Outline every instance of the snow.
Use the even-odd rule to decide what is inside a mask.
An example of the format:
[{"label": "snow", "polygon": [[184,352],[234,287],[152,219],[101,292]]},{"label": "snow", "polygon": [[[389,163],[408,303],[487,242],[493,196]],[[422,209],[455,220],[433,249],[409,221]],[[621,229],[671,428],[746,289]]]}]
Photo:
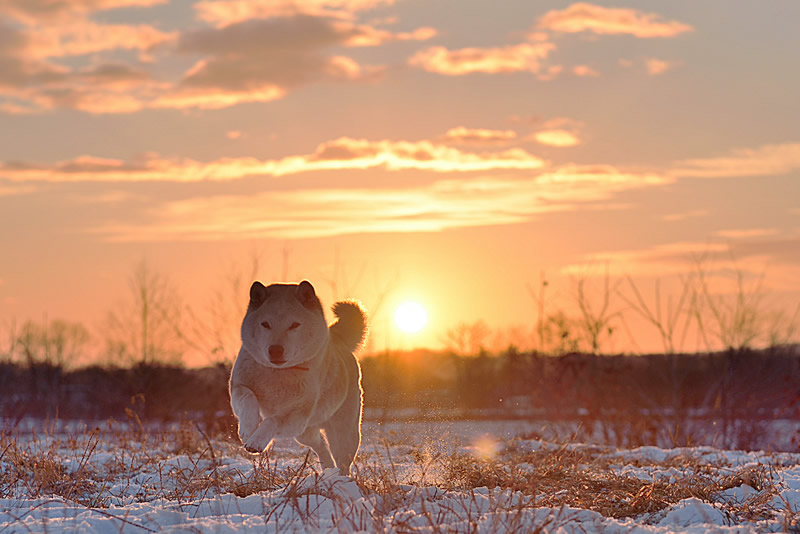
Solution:
[{"label": "snow", "polygon": [[[198,435],[193,449],[172,434],[144,437],[128,430],[72,430],[67,433],[0,436],[0,533],[122,533],[362,532],[604,532],[670,533],[675,532],[779,532],[798,527],[800,515],[800,454],[719,450],[710,447],[610,449],[587,444],[530,439],[531,429],[527,423],[467,423],[364,425],[364,441],[353,478],[341,476],[336,469],[321,470],[312,455],[294,442],[281,441],[263,458],[246,454],[237,443],[221,438],[210,439]],[[493,484],[458,487],[449,476],[448,458],[469,458],[508,479],[535,471],[540,454],[570,450],[605,466],[613,476],[647,487],[658,482],[677,484],[694,480],[714,488],[630,517],[614,517],[571,504],[547,506],[542,503],[571,497],[567,488],[549,494]],[[579,470],[592,470],[593,466],[578,464]],[[57,481],[46,478],[55,472]]]}]

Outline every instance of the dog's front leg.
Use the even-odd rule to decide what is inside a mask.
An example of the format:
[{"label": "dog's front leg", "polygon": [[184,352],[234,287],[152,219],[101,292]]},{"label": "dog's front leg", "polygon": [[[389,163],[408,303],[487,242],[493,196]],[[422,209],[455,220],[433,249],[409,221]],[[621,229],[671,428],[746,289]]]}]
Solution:
[{"label": "dog's front leg", "polygon": [[247,441],[256,430],[261,422],[260,410],[258,401],[255,395],[251,389],[243,385],[236,385],[231,387],[231,403],[232,409],[239,423],[238,433],[242,443],[246,443]]}]

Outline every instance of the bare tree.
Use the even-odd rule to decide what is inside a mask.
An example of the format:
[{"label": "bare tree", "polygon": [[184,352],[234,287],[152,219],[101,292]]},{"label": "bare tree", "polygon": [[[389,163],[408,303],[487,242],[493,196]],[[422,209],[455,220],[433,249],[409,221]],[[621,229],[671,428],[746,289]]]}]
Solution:
[{"label": "bare tree", "polygon": [[599,352],[604,339],[610,339],[616,330],[613,322],[621,317],[619,312],[610,310],[610,298],[616,287],[612,290],[610,286],[610,276],[606,270],[603,282],[603,290],[598,304],[593,304],[587,293],[585,285],[586,279],[577,280],[577,287],[576,302],[581,313],[579,323],[591,351],[594,355]]},{"label": "bare tree", "polygon": [[[260,268],[260,254],[254,251],[247,266],[243,267],[238,263],[232,263],[225,274],[221,277],[221,284],[213,290],[204,316],[200,317],[191,308],[186,308],[188,320],[187,327],[179,331],[186,345],[209,359],[214,363],[230,363],[235,359],[241,344],[240,327],[247,305],[248,289],[253,280],[257,279]],[[284,254],[284,262],[289,258]]]},{"label": "bare tree", "polygon": [[798,324],[800,321],[800,303],[790,316],[786,310],[780,310],[771,314],[771,318],[767,321],[768,327],[768,346],[773,347],[794,343],[797,338]]},{"label": "bare tree", "polygon": [[89,332],[82,324],[61,320],[48,321],[44,320],[43,322],[27,321],[20,329],[15,346],[17,351],[28,365],[44,363],[63,368],[69,364],[73,363],[85,354],[85,350],[90,338]]},{"label": "bare tree", "polygon": [[353,295],[356,288],[362,279],[366,268],[366,264],[362,264],[360,268],[355,273],[355,277],[349,277],[347,268],[342,268],[340,257],[340,252],[337,246],[334,251],[334,261],[331,276],[327,277],[326,281],[330,287],[332,298],[335,300]]},{"label": "bare tree", "polygon": [[12,361],[16,352],[16,346],[18,341],[18,337],[16,331],[16,320],[12,320],[6,325],[7,335],[7,348],[0,351],[0,362],[8,362]]},{"label": "bare tree", "polygon": [[673,300],[672,296],[667,296],[665,308],[662,304],[660,281],[656,279],[654,289],[654,301],[653,305],[648,305],[632,278],[629,275],[626,279],[634,297],[630,298],[620,291],[619,295],[630,307],[636,313],[656,328],[660,335],[665,354],[673,354],[676,349],[676,342],[675,337],[681,316],[685,317],[684,338],[687,331],[691,317],[690,311],[694,277],[691,274],[685,277],[681,277],[682,289],[677,301]]},{"label": "bare tree", "polygon": [[135,363],[150,364],[157,362],[179,362],[182,357],[184,346],[181,324],[181,303],[177,292],[167,278],[151,269],[143,260],[135,268],[129,280],[129,300],[118,305],[108,314],[106,325],[106,334],[107,356],[117,361],[121,360],[125,363]]},{"label": "bare tree", "polygon": [[462,355],[475,355],[485,350],[487,340],[492,332],[484,321],[479,320],[472,323],[463,322],[446,331],[444,341],[448,349],[457,354]]},{"label": "bare tree", "polygon": [[731,257],[732,268],[720,270],[722,274],[727,274],[734,278],[735,290],[733,295],[713,292],[710,286],[709,273],[703,257],[695,258],[697,281],[692,301],[693,310],[698,327],[708,349],[714,349],[708,330],[722,348],[738,350],[751,347],[762,333],[765,318],[763,304],[765,297],[764,282],[765,274],[761,273],[750,287],[745,282],[745,272],[737,266],[733,257]]},{"label": "bare tree", "polygon": [[542,352],[556,354],[565,354],[579,351],[581,346],[581,341],[578,336],[579,326],[578,320],[572,318],[563,312],[559,310],[548,315],[542,325]]},{"label": "bare tree", "polygon": [[534,300],[537,308],[537,316],[536,331],[538,339],[538,344],[536,349],[541,352],[545,352],[545,323],[546,319],[545,314],[545,293],[549,283],[545,277],[544,272],[540,272],[540,282],[536,291],[529,283],[528,288],[529,293]]}]

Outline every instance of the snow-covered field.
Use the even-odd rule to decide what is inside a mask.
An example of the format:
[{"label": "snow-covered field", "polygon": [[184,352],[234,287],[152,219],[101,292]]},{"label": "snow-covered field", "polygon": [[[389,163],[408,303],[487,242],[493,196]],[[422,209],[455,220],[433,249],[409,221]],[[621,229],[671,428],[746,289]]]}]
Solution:
[{"label": "snow-covered field", "polygon": [[190,423],[170,431],[148,432],[135,426],[107,425],[64,432],[0,435],[0,533],[59,532],[143,533],[152,532],[526,532],[545,531],[576,532],[800,532],[800,454],[728,451],[706,447],[667,449],[648,447],[625,450],[561,441],[543,441],[531,436],[543,434],[529,423],[364,424],[364,441],[353,478],[340,476],[333,470],[321,472],[312,453],[291,442],[279,442],[267,456],[250,456],[233,440],[207,437]]}]

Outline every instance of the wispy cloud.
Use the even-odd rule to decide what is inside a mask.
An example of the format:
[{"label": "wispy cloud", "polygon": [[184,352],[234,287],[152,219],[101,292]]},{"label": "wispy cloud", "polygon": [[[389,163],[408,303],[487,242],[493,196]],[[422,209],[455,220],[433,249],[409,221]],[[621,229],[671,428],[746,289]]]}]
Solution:
[{"label": "wispy cloud", "polygon": [[21,23],[35,25],[44,22],[61,22],[68,18],[83,17],[93,12],[110,10],[127,7],[148,7],[169,2],[169,0],[3,0],[0,4],[0,14],[7,16]]},{"label": "wispy cloud", "polygon": [[134,50],[147,51],[158,45],[177,39],[177,32],[164,32],[150,25],[101,24],[87,19],[80,19],[75,21],[38,27],[28,30],[30,41],[27,51],[29,55],[36,57],[51,58],[83,55],[112,50]]},{"label": "wispy cloud", "polygon": [[579,145],[581,141],[579,134],[584,125],[581,121],[579,121],[565,117],[557,117],[543,121],[537,130],[527,138],[541,144],[554,147],[570,147]]},{"label": "wispy cloud", "polygon": [[[548,164],[539,157],[521,148],[510,148],[499,151],[470,151],[433,141],[372,140],[344,137],[319,144],[312,153],[267,160],[252,158],[226,158],[205,162],[184,158],[169,158],[154,154],[147,154],[129,161],[91,156],[83,156],[53,164],[8,161],[0,164],[0,178],[16,182],[35,181],[68,182],[91,181],[164,181],[187,182],[202,180],[231,180],[256,175],[280,176],[314,171],[379,168],[394,171],[413,169],[439,173],[502,170],[541,170]],[[680,161],[665,173],[612,173],[609,166],[561,166],[562,174],[572,180],[590,181],[601,179],[608,183],[631,183],[633,177],[645,181],[644,185],[660,185],[685,177],[721,178],[728,177],[782,175],[800,169],[800,144],[769,145],[755,149],[735,149],[730,156]],[[459,128],[449,130],[450,141],[486,141],[490,139],[514,139],[508,131]],[[665,216],[665,220],[681,220],[688,217],[707,215],[705,210]],[[568,123],[570,118],[544,122],[543,127]],[[539,180],[560,180],[559,174],[544,173]],[[533,134],[551,133],[559,129],[545,128]]]},{"label": "wispy cloud", "polygon": [[577,76],[582,77],[598,77],[599,73],[592,68],[586,65],[578,65],[572,68],[572,73]]},{"label": "wispy cloud", "polygon": [[101,23],[90,18],[95,12],[123,7],[148,7],[167,2],[167,0],[1,0],[0,5],[0,16],[19,24],[2,28],[4,33],[11,33],[17,44],[15,52],[26,59],[40,59],[79,56],[112,50],[136,50],[145,51],[176,38],[178,32],[166,32],[147,24],[121,24]]},{"label": "wispy cloud", "polygon": [[532,134],[531,138],[538,143],[549,146],[562,148],[576,146],[580,144],[580,140],[577,135],[569,131],[562,129],[543,129]]},{"label": "wispy cloud", "polygon": [[449,129],[443,137],[444,141],[455,143],[488,144],[501,144],[516,139],[517,133],[513,130],[499,130],[475,128],[468,128],[462,126]]},{"label": "wispy cloud", "polygon": [[588,203],[606,201],[616,192],[632,188],[647,187],[663,180],[654,176],[628,173],[612,167],[588,167],[568,166],[531,178],[478,177],[454,180],[445,179],[417,188],[323,189],[267,192],[248,196],[227,195],[183,200],[156,207],[145,224],[110,223],[95,231],[113,241],[225,240],[264,237],[287,238],[306,238],[361,233],[432,232],[455,228],[520,223],[547,212],[573,210]]},{"label": "wispy cloud", "polygon": [[128,113],[142,109],[149,98],[161,90],[162,85],[154,81],[147,72],[136,67],[119,63],[101,63],[88,68],[73,70],[43,60],[23,58],[12,54],[0,58],[0,110],[10,113],[36,113],[57,108],[69,108],[95,113]]},{"label": "wispy cloud", "polygon": [[359,81],[372,80],[382,72],[382,67],[361,65],[347,56],[327,54],[325,50],[337,46],[374,46],[394,38],[406,38],[347,21],[303,15],[298,16],[251,20],[232,24],[221,28],[208,28],[192,31],[181,35],[177,47],[178,54],[205,56],[186,72],[178,84],[156,100],[154,107],[188,107],[223,108],[242,102],[264,102],[281,98],[296,87],[316,81]]},{"label": "wispy cloud", "polygon": [[717,236],[728,239],[736,239],[734,240],[742,239],[755,238],[775,235],[779,232],[774,228],[750,228],[748,229],[735,229],[719,230],[713,233]]},{"label": "wispy cloud", "polygon": [[225,158],[209,162],[200,162],[188,159],[166,159],[152,153],[132,161],[85,156],[51,165],[11,162],[0,164],[0,178],[14,181],[95,182],[171,181],[184,182],[207,180],[225,181],[257,175],[280,176],[313,171],[380,168],[393,171],[414,169],[435,172],[468,172],[509,169],[516,170],[541,169],[546,164],[542,159],[522,149],[515,148],[497,152],[469,152],[428,141],[373,141],[349,138],[340,138],[319,145],[313,153],[306,155],[290,156],[275,160],[260,160],[253,158]]},{"label": "wispy cloud", "polygon": [[142,66],[122,63],[116,60],[104,61],[102,54],[94,58],[90,65],[85,67],[69,67],[56,63],[50,59],[99,53],[120,49],[131,49],[143,51],[173,38],[173,34],[164,33],[147,26],[99,25],[84,19],[71,20],[61,23],[53,23],[43,27],[30,28],[7,25],[0,21],[0,110],[10,113],[35,113],[57,108],[67,108],[100,113],[110,112],[125,113],[139,110],[146,106],[148,99],[162,90],[165,84],[155,82]]},{"label": "wispy cloud", "polygon": [[754,149],[746,148],[732,150],[729,155],[707,158],[699,158],[686,160],[676,163],[671,173],[676,176],[683,177],[716,178],[748,176],[767,176],[787,174],[800,169],[800,143],[777,144],[765,145]]},{"label": "wispy cloud", "polygon": [[564,10],[550,10],[538,20],[538,28],[559,32],[571,33],[588,32],[604,35],[626,34],[641,38],[660,38],[674,37],[683,33],[694,30],[691,26],[677,21],[663,20],[660,15],[652,13],[645,13],[637,9],[621,8],[609,8],[588,3],[580,2],[571,5]]},{"label": "wispy cloud", "polygon": [[645,62],[645,64],[648,74],[653,75],[659,75],[682,65],[682,61],[676,61],[664,60],[656,58],[648,58]]},{"label": "wispy cloud", "polygon": [[235,23],[258,18],[284,17],[302,13],[321,16],[328,16],[347,19],[352,19],[355,13],[393,4],[395,0],[204,0],[195,3],[193,7],[199,19],[220,27]]},{"label": "wispy cloud", "polygon": [[[391,41],[426,40],[437,34],[434,29],[422,27],[410,32],[394,32],[344,19],[295,13],[289,16],[245,20],[218,27],[208,27],[182,32],[166,32],[147,25],[100,24],[87,18],[77,18],[28,28],[2,27],[3,38],[0,42],[0,110],[12,113],[35,113],[60,108],[76,109],[92,113],[129,113],[144,109],[185,108],[219,109],[246,102],[267,102],[279,99],[298,87],[314,82],[367,82],[379,79],[385,68],[380,65],[363,65],[338,50],[344,48],[379,46]],[[49,59],[111,52],[117,50],[138,50],[141,59],[151,60],[150,54],[157,54],[160,59],[194,59],[194,65],[177,78],[155,80],[145,69],[165,75],[157,66],[123,65],[116,59],[104,62],[117,66],[114,71],[103,64],[103,55],[94,58],[91,70],[103,65],[103,71],[87,72],[87,68],[67,67],[53,63]],[[124,79],[124,89],[118,84]]]},{"label": "wispy cloud", "polygon": [[446,75],[455,76],[477,73],[508,73],[517,72],[546,73],[541,63],[555,48],[554,44],[547,42],[536,42],[496,48],[466,48],[455,50],[450,50],[441,46],[432,47],[418,52],[408,60],[410,65],[420,67],[428,71]]}]

